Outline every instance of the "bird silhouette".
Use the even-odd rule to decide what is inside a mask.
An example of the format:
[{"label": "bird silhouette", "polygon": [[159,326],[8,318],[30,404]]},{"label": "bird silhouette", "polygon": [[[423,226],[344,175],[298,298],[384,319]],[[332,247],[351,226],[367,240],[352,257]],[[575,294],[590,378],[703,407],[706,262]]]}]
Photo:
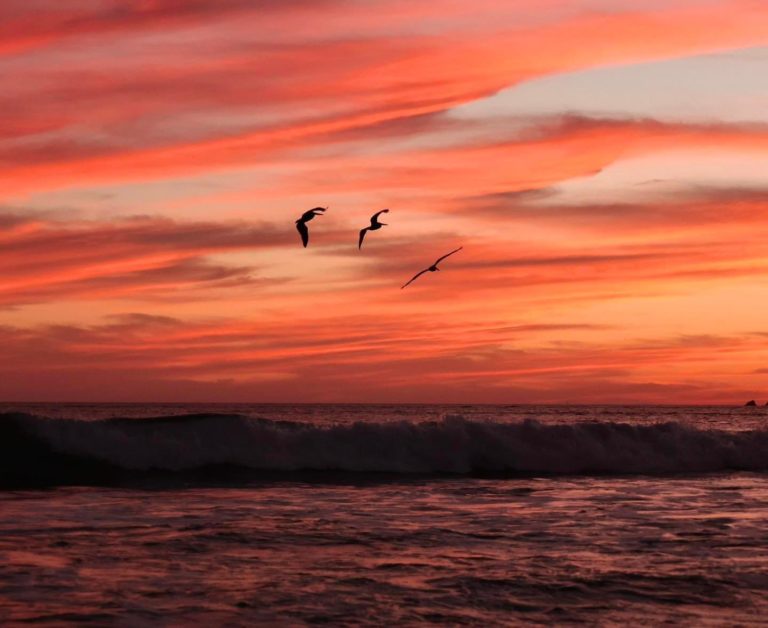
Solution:
[{"label": "bird silhouette", "polygon": [[296,226],[302,240],[303,245],[306,249],[309,239],[309,232],[306,223],[311,220],[317,215],[325,212],[327,208],[317,207],[303,213],[300,219],[296,220]]},{"label": "bird silhouette", "polygon": [[415,275],[405,284],[400,288],[402,289],[406,287],[414,281],[423,274],[427,272],[433,272],[441,270],[437,266],[440,262],[448,257],[461,250],[464,247],[460,247],[445,255],[436,260],[431,266],[421,271]]},{"label": "bird silhouette", "polygon": [[360,249],[367,231],[372,231],[380,229],[382,226],[386,226],[386,223],[382,223],[378,221],[378,217],[383,213],[388,213],[390,209],[384,209],[374,214],[370,219],[370,226],[360,230],[359,235],[359,243],[358,248]]}]

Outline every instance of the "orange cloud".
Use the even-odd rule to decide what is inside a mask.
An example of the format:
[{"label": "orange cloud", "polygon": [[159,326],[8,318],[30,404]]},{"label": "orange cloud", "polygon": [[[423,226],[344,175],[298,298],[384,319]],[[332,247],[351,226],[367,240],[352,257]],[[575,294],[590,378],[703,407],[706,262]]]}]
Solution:
[{"label": "orange cloud", "polygon": [[[378,31],[355,38],[349,18],[324,40],[293,40],[292,25],[301,30],[314,11],[322,11],[325,20],[349,10],[347,5],[304,7],[292,17],[290,6],[279,12],[278,40],[239,39],[228,45],[228,28],[240,34],[247,20],[262,21],[258,11],[215,24],[214,46],[160,44],[163,63],[157,63],[129,39],[125,45],[137,56],[134,63],[129,55],[125,72],[108,72],[112,40],[89,41],[91,56],[59,59],[55,71],[38,61],[15,60],[10,69],[8,104],[24,97],[29,106],[12,109],[14,127],[50,126],[52,102],[60,120],[57,132],[30,135],[28,141],[0,148],[0,161],[6,164],[1,180],[6,196],[46,186],[53,188],[89,182],[152,179],[281,159],[281,151],[291,148],[292,156],[324,135],[441,111],[537,76],[601,64],[645,60],[764,43],[768,12],[749,2],[734,1],[647,12],[583,13],[558,22],[522,27],[498,21],[498,4],[486,3],[477,8],[488,12],[489,20],[464,33],[455,23],[450,37],[421,33],[412,24],[402,33],[408,11],[390,15],[382,5],[383,19]],[[212,3],[196,2],[184,7],[164,2],[124,14],[107,12],[105,19],[51,20],[77,30],[75,24],[122,24],[134,32],[138,27],[159,28],[166,18],[209,17],[217,11]],[[367,24],[377,14],[367,11],[352,14]],[[220,11],[242,10],[243,2],[227,2]],[[425,14],[422,7],[414,12],[428,23],[436,14]]]},{"label": "orange cloud", "polygon": [[[52,399],[103,398],[130,398],[141,385],[151,399],[173,399],[181,390],[195,400],[216,400],[213,391],[224,401],[281,400],[300,382],[308,400],[332,400],[340,387],[352,391],[351,401],[389,401],[393,395],[411,401],[483,401],[510,402],[520,397],[543,402],[626,402],[639,399],[669,402],[672,393],[675,401],[721,400],[720,394],[742,395],[749,390],[719,382],[710,392],[704,389],[717,381],[705,377],[693,378],[683,384],[668,380],[660,371],[711,361],[717,354],[728,360],[748,357],[755,337],[683,336],[646,341],[630,340],[612,347],[597,342],[566,345],[546,344],[522,350],[504,348],[498,343],[538,334],[564,333],[569,326],[549,326],[477,329],[456,324],[437,331],[427,318],[411,319],[411,332],[400,338],[362,324],[357,317],[333,320],[274,321],[258,325],[236,321],[191,325],[170,318],[134,314],[114,317],[110,323],[89,327],[54,326],[27,330],[0,328],[0,335],[12,363],[0,365],[0,393],[6,398],[22,398],[31,392],[30,381]],[[93,370],[96,382],[111,381],[109,394],[95,390],[93,379],[82,375]],[[657,370],[656,380],[645,380],[647,369]],[[430,350],[417,352],[407,349],[415,345]],[[398,321],[384,320],[388,326]],[[582,327],[580,331],[599,332]]]},{"label": "orange cloud", "polygon": [[288,243],[288,234],[268,225],[193,223],[182,224],[165,219],[139,217],[111,223],[52,223],[9,215],[0,220],[11,227],[0,232],[0,304],[11,305],[60,298],[74,299],[114,297],[120,295],[184,289],[205,284],[210,288],[237,285],[256,285],[260,282],[254,275],[255,269],[210,263],[204,258],[216,253],[282,246]]},{"label": "orange cloud", "polygon": [[[691,154],[732,152],[766,158],[768,129],[765,125],[672,123],[624,116],[596,120],[572,111],[544,118],[463,119],[450,110],[531,78],[602,65],[647,61],[766,44],[768,7],[748,0],[673,3],[536,1],[265,2],[207,0],[77,3],[7,1],[0,8],[0,70],[5,78],[0,132],[0,255],[0,340],[8,350],[5,366],[0,365],[0,396],[33,396],[32,380],[52,398],[295,400],[301,382],[301,400],[532,401],[722,400],[757,388],[765,349],[749,331],[766,295],[762,287],[768,268],[766,191],[733,184],[728,190],[679,183],[666,192],[599,203],[564,198],[559,189],[629,158],[683,150]],[[330,204],[306,251],[299,245],[293,223],[301,210]],[[374,208],[391,206],[391,224],[357,251],[357,234]],[[462,244],[464,251],[404,291],[398,287],[439,255]],[[749,307],[732,308],[737,299],[748,299]]]}]

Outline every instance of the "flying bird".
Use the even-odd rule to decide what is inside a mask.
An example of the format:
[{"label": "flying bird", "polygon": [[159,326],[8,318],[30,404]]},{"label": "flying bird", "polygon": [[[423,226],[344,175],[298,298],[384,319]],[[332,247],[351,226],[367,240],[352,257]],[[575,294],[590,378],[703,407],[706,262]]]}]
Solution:
[{"label": "flying bird", "polygon": [[378,221],[378,217],[383,213],[389,212],[389,209],[384,209],[374,214],[370,219],[370,226],[360,230],[359,235],[359,243],[358,248],[360,249],[367,231],[372,231],[380,229],[382,226],[386,226],[386,223],[382,223]]},{"label": "flying bird", "polygon": [[460,247],[437,259],[433,265],[421,271],[415,275],[405,284],[400,288],[402,289],[406,287],[415,280],[423,274],[427,272],[434,272],[440,270],[437,265],[443,260],[457,252],[461,250],[464,247]]},{"label": "flying bird", "polygon": [[311,220],[317,215],[321,215],[325,212],[327,208],[317,207],[303,213],[301,218],[296,221],[296,227],[301,237],[303,245],[306,249],[309,239],[309,232],[306,223]]}]

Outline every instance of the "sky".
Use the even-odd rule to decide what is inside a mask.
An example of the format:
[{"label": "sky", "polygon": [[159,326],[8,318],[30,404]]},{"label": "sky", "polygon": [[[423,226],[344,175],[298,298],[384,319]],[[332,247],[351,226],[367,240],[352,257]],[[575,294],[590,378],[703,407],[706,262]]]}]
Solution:
[{"label": "sky", "polygon": [[[3,0],[0,17],[0,398],[9,401],[432,402],[441,403],[729,403],[768,396],[768,2],[751,0]],[[302,249],[294,221],[316,205],[330,208],[310,223],[310,246]],[[369,234],[359,252],[356,238],[373,213],[385,207],[387,227]],[[443,254],[462,245],[464,249],[405,289],[399,286]]]}]

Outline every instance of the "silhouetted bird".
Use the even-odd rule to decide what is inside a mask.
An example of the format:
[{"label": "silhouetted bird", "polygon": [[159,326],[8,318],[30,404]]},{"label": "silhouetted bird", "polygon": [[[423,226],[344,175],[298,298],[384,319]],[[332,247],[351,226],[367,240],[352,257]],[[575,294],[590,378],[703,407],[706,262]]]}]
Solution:
[{"label": "silhouetted bird", "polygon": [[325,212],[327,208],[317,207],[302,214],[301,218],[296,221],[296,226],[299,233],[300,233],[303,245],[306,248],[308,244],[309,236],[309,232],[306,223],[311,220],[317,215]]},{"label": "silhouetted bird", "polygon": [[432,265],[426,269],[421,271],[414,276],[405,284],[400,288],[402,289],[406,287],[415,280],[423,274],[427,272],[433,272],[441,270],[437,266],[441,261],[453,254],[461,250],[464,247],[460,247],[441,257]]},{"label": "silhouetted bird", "polygon": [[358,248],[360,249],[362,245],[365,235],[368,230],[372,231],[380,229],[382,226],[386,226],[386,223],[380,223],[377,218],[383,213],[388,213],[390,209],[384,209],[374,214],[370,219],[370,226],[360,230],[359,235],[359,244]]}]

